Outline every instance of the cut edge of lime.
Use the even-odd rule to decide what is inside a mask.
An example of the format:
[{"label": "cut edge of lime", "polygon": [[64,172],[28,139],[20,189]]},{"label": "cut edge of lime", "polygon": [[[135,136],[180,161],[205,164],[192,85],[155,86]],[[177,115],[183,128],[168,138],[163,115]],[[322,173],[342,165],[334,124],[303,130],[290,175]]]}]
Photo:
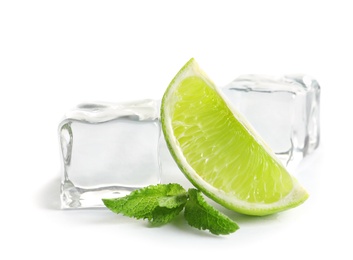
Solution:
[{"label": "cut edge of lime", "polygon": [[292,191],[280,200],[273,203],[253,203],[238,199],[236,196],[232,196],[204,181],[188,163],[174,135],[167,134],[173,132],[171,117],[165,117],[166,113],[170,115],[170,111],[166,111],[167,107],[171,108],[171,105],[165,106],[165,102],[176,102],[175,97],[170,95],[184,78],[197,75],[196,76],[200,77],[222,97],[228,107],[237,118],[254,138],[271,156],[276,161],[285,168],[281,161],[277,157],[273,151],[259,135],[246,119],[236,110],[232,106],[224,95],[209,78],[207,74],[200,68],[194,58],[191,58],[178,72],[169,85],[162,99],[161,110],[161,121],[163,133],[168,147],[172,155],[178,166],[187,178],[194,186],[202,191],[206,195],[215,201],[227,208],[243,214],[262,216],[275,213],[295,207],[303,203],[309,196],[307,192],[299,183],[296,178],[291,175],[293,186]]}]

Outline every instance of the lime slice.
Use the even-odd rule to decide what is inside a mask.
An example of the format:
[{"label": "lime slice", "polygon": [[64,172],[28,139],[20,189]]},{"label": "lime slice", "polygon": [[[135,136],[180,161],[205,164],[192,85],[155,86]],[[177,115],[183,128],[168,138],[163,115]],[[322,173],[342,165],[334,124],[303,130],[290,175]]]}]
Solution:
[{"label": "lime slice", "polygon": [[307,192],[285,168],[270,149],[241,115],[230,106],[215,85],[199,67],[195,60],[191,58],[177,74],[168,87],[162,99],[161,114],[162,129],[170,151],[180,169],[191,182],[196,187],[209,197],[225,207],[240,213],[252,215],[266,215],[292,208],[301,204],[308,198]]}]

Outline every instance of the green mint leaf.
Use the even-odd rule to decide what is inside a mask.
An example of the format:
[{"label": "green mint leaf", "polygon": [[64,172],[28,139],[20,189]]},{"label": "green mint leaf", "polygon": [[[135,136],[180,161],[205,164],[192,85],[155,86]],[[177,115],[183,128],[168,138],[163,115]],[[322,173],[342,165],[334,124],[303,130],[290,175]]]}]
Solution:
[{"label": "green mint leaf", "polygon": [[184,204],[177,207],[172,208],[160,207],[156,207],[154,211],[152,213],[152,221],[150,221],[154,224],[160,225],[168,223],[176,217],[183,209],[185,205],[186,204]]},{"label": "green mint leaf", "polygon": [[163,184],[153,185],[133,191],[125,197],[112,199],[103,199],[103,202],[107,208],[116,213],[131,217],[138,219],[147,219],[153,223],[164,224],[172,220],[183,208],[187,199],[187,192],[181,185],[172,183],[170,184]]},{"label": "green mint leaf", "polygon": [[178,184],[168,184],[166,187],[165,196],[159,198],[158,200],[158,204],[160,207],[173,208],[179,207],[181,205],[185,205],[186,202],[188,197],[187,191],[180,185]]},{"label": "green mint leaf", "polygon": [[224,235],[229,234],[235,232],[239,228],[237,224],[229,218],[217,210],[205,201],[200,191],[193,189],[188,189],[189,199],[185,206],[185,210],[184,215],[189,225],[201,230],[209,230],[212,234],[219,235]]},{"label": "green mint leaf", "polygon": [[178,207],[181,205],[185,205],[185,204],[187,200],[187,193],[185,192],[184,194],[171,196],[172,195],[168,195],[168,197],[162,197],[158,199],[158,205],[161,207],[169,208],[170,209]]}]

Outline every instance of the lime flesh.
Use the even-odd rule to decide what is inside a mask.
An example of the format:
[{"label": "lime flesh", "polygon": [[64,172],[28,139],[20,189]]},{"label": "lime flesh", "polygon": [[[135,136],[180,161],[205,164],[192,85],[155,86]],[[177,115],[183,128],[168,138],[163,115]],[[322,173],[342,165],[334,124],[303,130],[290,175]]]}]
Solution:
[{"label": "lime flesh", "polygon": [[178,73],[168,87],[162,99],[161,115],[162,129],[170,151],[179,167],[188,179],[199,189],[213,200],[230,209],[244,214],[255,215],[265,215],[270,214],[294,207],[302,203],[308,198],[308,194],[279,161],[271,150],[261,139],[241,115],[230,106],[207,75],[199,68],[195,60],[191,59]]}]

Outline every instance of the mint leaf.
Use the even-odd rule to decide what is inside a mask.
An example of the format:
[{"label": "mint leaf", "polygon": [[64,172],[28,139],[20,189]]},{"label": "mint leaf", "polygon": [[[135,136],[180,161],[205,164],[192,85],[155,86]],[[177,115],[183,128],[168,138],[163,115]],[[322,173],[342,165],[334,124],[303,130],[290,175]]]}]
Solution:
[{"label": "mint leaf", "polygon": [[132,192],[128,195],[121,198],[107,199],[103,199],[105,206],[113,212],[138,219],[147,219],[153,224],[160,225],[168,223],[172,220],[185,208],[184,216],[188,223],[190,225],[201,230],[208,230],[213,234],[218,235],[222,234],[225,235],[234,232],[238,229],[238,225],[226,216],[207,203],[199,190],[189,188],[188,193],[180,184],[171,183],[167,184],[152,185]]},{"label": "mint leaf", "polygon": [[185,210],[184,215],[189,225],[190,225],[201,230],[209,230],[212,234],[219,235],[221,234],[224,235],[235,232],[239,228],[237,224],[229,218],[217,210],[205,201],[200,191],[193,189],[188,189],[189,199],[185,206]]},{"label": "mint leaf", "polygon": [[186,191],[181,185],[177,184],[167,184],[164,196],[158,198],[158,204],[160,207],[173,208],[179,207],[181,205],[185,205],[188,196]]},{"label": "mint leaf", "polygon": [[157,185],[153,185],[140,189],[134,191],[125,197],[112,199],[103,199],[103,202],[107,208],[116,213],[131,217],[138,219],[148,219],[150,222],[158,224],[165,224],[172,220],[183,208],[187,199],[187,192],[180,184],[159,184]]},{"label": "mint leaf", "polygon": [[185,205],[186,204],[184,204],[174,208],[158,207],[156,207],[154,211],[152,213],[152,223],[155,224],[160,225],[168,223],[176,217],[183,209]]}]

